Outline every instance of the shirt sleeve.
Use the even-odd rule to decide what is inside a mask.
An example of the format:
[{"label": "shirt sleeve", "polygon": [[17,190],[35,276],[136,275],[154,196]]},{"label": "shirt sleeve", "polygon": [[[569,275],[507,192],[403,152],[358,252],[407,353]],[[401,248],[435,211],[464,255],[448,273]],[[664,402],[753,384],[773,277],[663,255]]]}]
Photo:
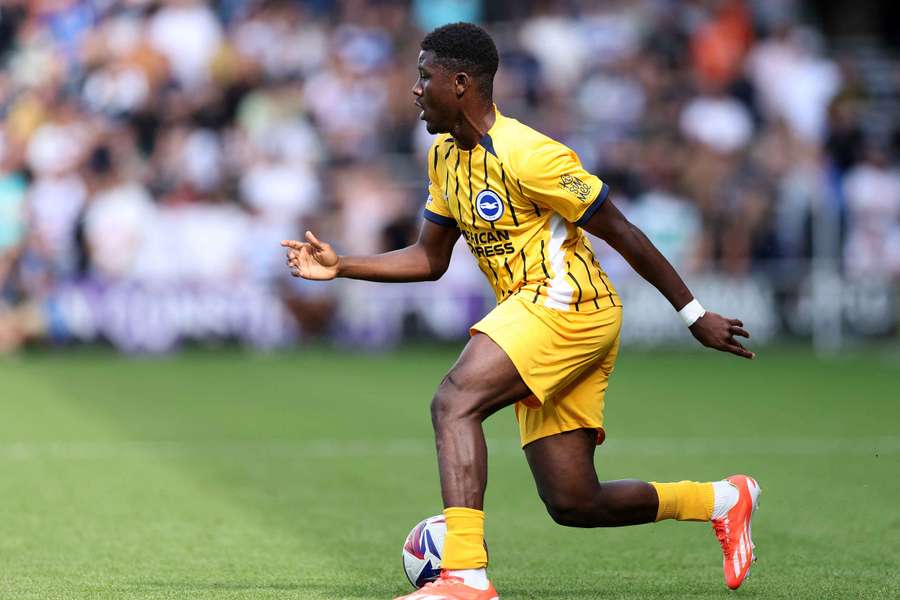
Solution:
[{"label": "shirt sleeve", "polygon": [[448,227],[456,227],[456,222],[451,213],[438,181],[437,172],[438,143],[435,143],[429,152],[428,157],[428,178],[427,189],[428,195],[424,210],[424,218],[436,224]]},{"label": "shirt sleeve", "polygon": [[530,199],[556,212],[568,221],[583,226],[606,199],[610,188],[597,177],[587,172],[582,165],[575,152],[559,142],[548,139],[538,147],[531,149],[523,158],[519,172],[523,190]]}]

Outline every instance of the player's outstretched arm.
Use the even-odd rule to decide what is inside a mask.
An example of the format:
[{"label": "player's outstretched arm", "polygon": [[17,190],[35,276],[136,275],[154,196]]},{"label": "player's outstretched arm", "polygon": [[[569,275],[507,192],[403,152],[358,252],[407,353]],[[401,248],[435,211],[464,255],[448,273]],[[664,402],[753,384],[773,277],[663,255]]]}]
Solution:
[{"label": "player's outstretched arm", "polygon": [[313,280],[328,280],[340,277],[386,282],[408,282],[434,280],[439,279],[447,269],[454,245],[459,236],[459,229],[438,225],[425,220],[418,241],[412,245],[397,251],[371,256],[339,256],[328,243],[320,241],[308,230],[305,235],[306,241],[283,240],[281,245],[287,248],[287,262],[293,276]]},{"label": "player's outstretched arm", "polygon": [[685,315],[696,309],[697,314],[688,317],[690,331],[699,342],[705,346],[751,359],[756,355],[745,348],[734,336],[750,337],[740,320],[726,318],[718,314],[704,311],[674,268],[639,228],[630,223],[608,198],[591,217],[585,225],[585,229],[608,243],[627,260],[630,265],[646,280],[652,284],[666,297],[676,310]]}]

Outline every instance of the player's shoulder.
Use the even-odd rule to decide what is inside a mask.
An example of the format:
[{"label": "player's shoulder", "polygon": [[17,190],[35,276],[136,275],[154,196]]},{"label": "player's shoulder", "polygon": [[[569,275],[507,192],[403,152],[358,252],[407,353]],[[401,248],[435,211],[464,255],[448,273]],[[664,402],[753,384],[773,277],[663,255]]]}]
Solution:
[{"label": "player's shoulder", "polygon": [[452,134],[448,133],[440,133],[435,136],[433,142],[433,146],[440,146],[446,143],[453,142]]},{"label": "player's shoulder", "polygon": [[435,136],[427,153],[430,170],[435,170],[438,168],[438,164],[445,158],[447,154],[446,150],[454,141],[450,133],[442,133]]},{"label": "player's shoulder", "polygon": [[429,155],[435,154],[436,150],[439,154],[439,149],[443,146],[444,148],[448,144],[452,143],[453,139],[450,133],[441,133],[434,136],[432,143],[429,149]]},{"label": "player's shoulder", "polygon": [[498,121],[496,125],[491,131],[492,140],[499,156],[514,169],[529,169],[538,167],[544,162],[561,154],[568,154],[573,152],[562,143],[514,118],[498,115]]},{"label": "player's shoulder", "polygon": [[443,133],[436,135],[433,139],[427,154],[428,160],[428,168],[430,174],[437,171],[438,166],[445,157],[447,153],[441,149],[446,148],[454,141],[449,133]]}]

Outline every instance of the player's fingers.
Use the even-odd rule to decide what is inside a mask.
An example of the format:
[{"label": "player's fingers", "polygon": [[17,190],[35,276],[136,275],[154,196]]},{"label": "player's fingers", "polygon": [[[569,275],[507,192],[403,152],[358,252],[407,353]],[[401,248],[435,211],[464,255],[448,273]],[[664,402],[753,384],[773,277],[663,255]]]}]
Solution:
[{"label": "player's fingers", "polygon": [[736,336],[735,335],[747,338],[750,338],[750,333],[746,330],[739,326],[732,325],[729,329],[732,336]]},{"label": "player's fingers", "polygon": [[741,344],[732,338],[725,343],[724,350],[725,350],[738,356],[746,358],[751,359],[755,358],[755,353],[752,352],[743,347]]},{"label": "player's fingers", "polygon": [[755,354],[744,348],[737,346],[730,346],[725,349],[731,353],[744,358],[751,359],[755,358]]},{"label": "player's fingers", "polygon": [[739,327],[743,327],[744,326],[743,322],[739,319],[728,319],[730,325]]},{"label": "player's fingers", "polygon": [[327,245],[319,240],[311,231],[307,231],[305,235],[306,238],[309,242],[312,245],[318,250],[323,250]]},{"label": "player's fingers", "polygon": [[292,240],[282,240],[281,246],[288,248],[294,249],[295,250],[299,250],[303,248],[306,244],[303,242]]}]

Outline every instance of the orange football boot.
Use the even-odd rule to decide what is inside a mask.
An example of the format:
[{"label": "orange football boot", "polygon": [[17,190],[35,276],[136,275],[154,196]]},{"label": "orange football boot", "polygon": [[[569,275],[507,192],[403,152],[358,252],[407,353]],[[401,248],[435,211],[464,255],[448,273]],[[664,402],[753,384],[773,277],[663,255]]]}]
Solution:
[{"label": "orange football boot", "polygon": [[487,590],[480,590],[466,585],[461,578],[449,576],[446,571],[442,571],[440,578],[427,584],[418,590],[408,595],[395,598],[394,600],[499,600],[499,595],[491,583]]},{"label": "orange football boot", "polygon": [[745,475],[734,475],[725,479],[736,487],[739,493],[739,499],[725,517],[712,520],[712,526],[723,551],[723,566],[726,585],[732,590],[737,589],[748,575],[751,563],[756,560],[751,534],[751,519],[758,506],[758,498],[762,490],[754,479]]}]

